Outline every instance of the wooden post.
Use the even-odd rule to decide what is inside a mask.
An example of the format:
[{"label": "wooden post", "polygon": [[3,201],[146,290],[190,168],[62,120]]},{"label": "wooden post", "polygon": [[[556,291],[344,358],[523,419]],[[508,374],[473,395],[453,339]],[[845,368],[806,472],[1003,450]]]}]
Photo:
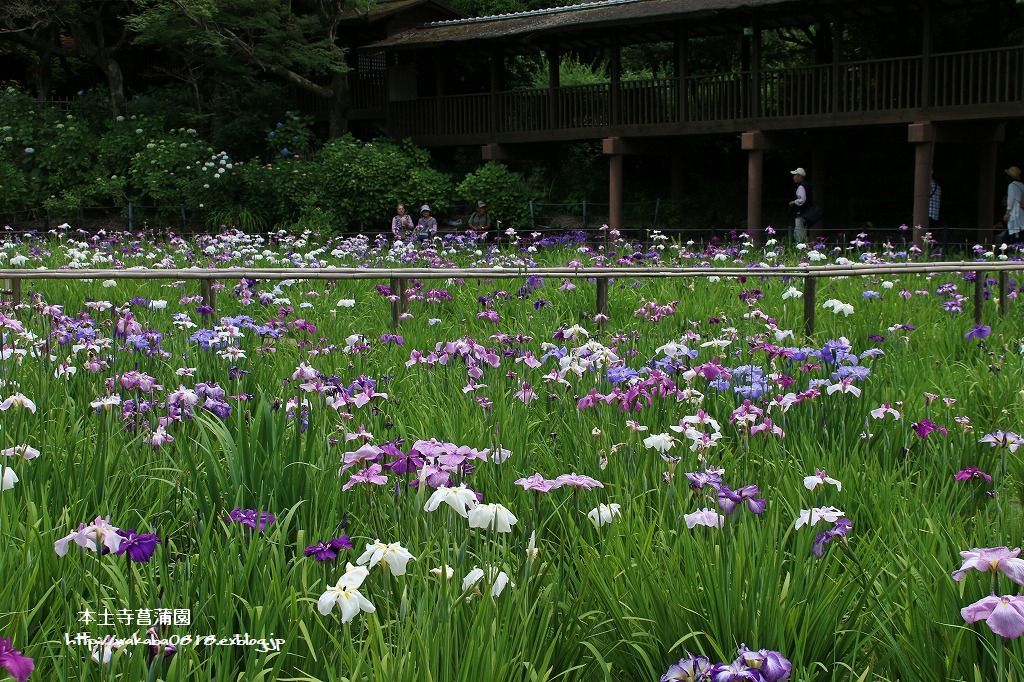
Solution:
[{"label": "wooden post", "polygon": [[398,293],[400,306],[400,312],[403,314],[408,311],[408,302],[405,293],[408,285],[405,277],[397,279],[399,289]]},{"label": "wooden post", "polygon": [[748,188],[747,233],[756,246],[760,246],[762,242],[762,212],[763,190],[763,171],[764,149],[750,149],[748,153]]},{"label": "wooden post", "polygon": [[935,138],[934,127],[929,120],[910,124],[908,128],[908,141],[915,145],[914,196],[912,219],[913,240],[918,249],[923,249],[923,234],[929,227],[928,209],[932,164],[934,152]]},{"label": "wooden post", "polygon": [[548,111],[549,128],[556,128],[560,127],[559,99],[560,77],[560,62],[561,58],[560,49],[556,43],[550,43],[546,51],[548,59]]},{"label": "wooden post", "polygon": [[987,245],[993,238],[993,227],[995,223],[994,204],[998,147],[997,142],[985,140],[980,143],[978,158],[978,189],[977,212],[977,232],[976,237],[978,244]]},{"label": "wooden post", "polygon": [[999,310],[1000,316],[1005,316],[1008,311],[1009,300],[1008,299],[1008,272],[1004,270],[1000,270],[998,275],[999,291]]},{"label": "wooden post", "polygon": [[390,281],[390,290],[393,297],[397,295],[397,298],[391,302],[391,323],[393,328],[398,328],[401,314],[401,306],[402,290],[399,278],[392,277]]},{"label": "wooden post", "polygon": [[689,75],[688,52],[689,37],[685,28],[677,25],[675,31],[675,56],[676,68],[678,109],[677,118],[678,122],[685,122],[688,117],[688,89],[687,80]]},{"label": "wooden post", "polygon": [[609,121],[612,126],[619,124],[621,120],[621,48],[618,30],[612,33],[612,41],[609,58],[609,100],[610,112]]},{"label": "wooden post", "polygon": [[831,69],[830,110],[831,114],[838,114],[842,109],[840,99],[842,91],[841,84],[842,75],[841,66],[843,55],[843,32],[844,28],[841,19],[837,17],[833,22],[833,49]]},{"label": "wooden post", "polygon": [[211,308],[211,315],[216,311],[215,293],[213,289],[213,285],[216,280],[210,279],[202,279],[202,291],[203,303]]},{"label": "wooden post", "polygon": [[750,70],[750,82],[751,86],[750,99],[750,116],[757,119],[761,114],[761,68],[762,36],[759,18],[755,18],[753,24],[751,37]]},{"label": "wooden post", "polygon": [[981,325],[983,318],[983,304],[984,298],[983,294],[985,281],[986,276],[984,272],[975,272],[975,281],[973,302],[974,308],[974,321],[976,325]]},{"label": "wooden post", "polygon": [[609,315],[608,298],[608,277],[596,277],[596,284],[597,288],[596,295],[596,313],[606,317]]},{"label": "wooden post", "polygon": [[22,302],[22,282],[20,278],[12,278],[10,281],[10,286],[12,306],[15,306]]},{"label": "wooden post", "polygon": [[816,278],[812,276],[804,277],[804,329],[805,335],[809,337],[813,335],[815,328],[816,302]]},{"label": "wooden post", "polygon": [[623,195],[623,169],[624,159],[623,154],[615,153],[609,155],[609,228],[618,230],[622,229]]}]

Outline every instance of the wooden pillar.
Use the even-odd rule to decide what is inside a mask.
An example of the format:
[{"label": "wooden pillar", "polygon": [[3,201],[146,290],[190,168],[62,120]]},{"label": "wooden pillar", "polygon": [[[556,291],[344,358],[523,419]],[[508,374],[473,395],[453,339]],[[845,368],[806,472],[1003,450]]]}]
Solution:
[{"label": "wooden pillar", "polygon": [[815,328],[816,302],[816,278],[812,276],[804,277],[804,294],[803,298],[804,308],[804,329],[805,335],[809,337],[813,335]]},{"label": "wooden pillar", "polygon": [[[608,317],[609,313],[608,300],[608,286],[609,282],[607,277],[596,277],[596,313]],[[602,320],[599,324],[603,324]]]},{"label": "wooden pillar", "polygon": [[490,106],[489,127],[492,134],[496,132],[498,127],[499,115],[499,92],[504,88],[504,55],[500,47],[494,47],[491,52],[489,64],[489,83],[490,93],[489,102]]},{"label": "wooden pillar", "polygon": [[687,30],[678,24],[675,29],[674,51],[675,63],[675,71],[677,79],[677,120],[684,123],[688,118],[688,87],[687,80],[689,76],[689,38]]},{"label": "wooden pillar", "polygon": [[995,213],[994,209],[998,145],[996,141],[986,140],[980,143],[978,154],[978,187],[977,210],[977,230],[976,239],[979,244],[988,244],[993,238],[993,227],[995,223]]},{"label": "wooden pillar", "polygon": [[932,78],[931,57],[933,40],[932,19],[932,0],[922,0],[921,15],[922,44],[921,49],[921,74],[920,93],[921,107],[926,108],[932,106]]},{"label": "wooden pillar", "polygon": [[561,127],[561,121],[559,109],[560,67],[560,62],[561,56],[560,49],[556,44],[551,43],[546,51],[548,60],[548,93],[549,127],[553,128],[557,128]]},{"label": "wooden pillar", "polygon": [[843,76],[841,66],[844,54],[843,34],[844,28],[841,19],[837,18],[833,22],[833,35],[830,94],[830,111],[834,114],[839,113],[842,109],[842,104],[840,100],[842,93],[841,83]]},{"label": "wooden pillar", "polygon": [[1000,270],[998,274],[999,294],[999,302],[998,307],[1000,316],[1005,316],[1008,310],[1009,301],[1008,296],[1008,272],[1005,270]]},{"label": "wooden pillar", "polygon": [[750,116],[757,119],[761,114],[761,78],[760,74],[761,68],[762,36],[759,18],[755,18],[751,29],[750,46]]},{"label": "wooden pillar", "polygon": [[928,121],[910,124],[908,128],[908,141],[915,145],[914,195],[912,221],[913,239],[914,245],[923,249],[923,234],[929,227],[928,210],[932,164],[934,153],[935,137],[934,126]]},{"label": "wooden pillar", "polygon": [[768,145],[764,134],[760,131],[747,131],[741,135],[741,148],[748,152],[747,232],[754,244],[759,246],[763,243],[762,222],[763,174],[764,151]]},{"label": "wooden pillar", "polygon": [[974,321],[976,325],[981,325],[983,318],[984,286],[986,277],[986,273],[982,272],[975,272],[975,281],[973,301],[974,311]]},{"label": "wooden pillar", "polygon": [[623,176],[624,156],[620,153],[609,154],[609,228],[614,229],[622,229],[623,199]]},{"label": "wooden pillar", "polygon": [[610,49],[609,62],[609,74],[610,78],[609,89],[610,123],[613,125],[619,124],[621,120],[621,48],[619,34],[615,30],[612,35],[612,41]]},{"label": "wooden pillar", "polygon": [[213,286],[216,280],[210,279],[202,279],[202,291],[203,303],[211,308],[211,314],[214,314],[216,310],[215,292]]},{"label": "wooden pillar", "polygon": [[16,306],[22,302],[22,278],[12,278],[10,281],[11,298],[12,306]]}]

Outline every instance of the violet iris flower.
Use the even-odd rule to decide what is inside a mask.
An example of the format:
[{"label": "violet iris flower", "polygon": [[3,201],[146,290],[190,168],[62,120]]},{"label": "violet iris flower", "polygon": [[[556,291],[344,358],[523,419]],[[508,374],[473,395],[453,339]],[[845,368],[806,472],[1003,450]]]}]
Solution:
[{"label": "violet iris flower", "polygon": [[34,663],[32,659],[21,654],[21,652],[13,647],[12,640],[8,638],[0,638],[0,668],[6,669],[9,674],[18,682],[26,682],[34,669]]},{"label": "violet iris flower", "polygon": [[988,337],[992,331],[990,326],[977,324],[967,333],[966,333],[964,338],[968,340],[974,339],[978,340],[982,340]]},{"label": "violet iris flower", "polygon": [[382,466],[379,464],[373,464],[352,475],[350,479],[341,487],[344,492],[356,485],[363,483],[377,485],[387,485],[387,476],[382,474]]},{"label": "violet iris flower", "polygon": [[[173,656],[177,653],[177,647],[169,643],[163,645],[154,643],[149,645],[149,649],[150,659],[161,658],[169,658]],[[147,638],[155,642],[166,638],[162,638],[155,627],[151,627],[146,631]]]},{"label": "violet iris flower", "polygon": [[763,678],[757,670],[749,667],[739,660],[729,664],[719,663],[712,668],[710,675],[711,682],[763,682]]},{"label": "violet iris flower", "polygon": [[240,508],[236,508],[228,513],[229,522],[234,523],[240,523],[262,533],[267,526],[276,522],[276,517],[268,512],[251,509],[244,510]]},{"label": "violet iris flower", "polygon": [[789,679],[792,672],[792,663],[779,652],[765,649],[750,651],[744,646],[740,646],[738,661],[742,660],[746,665],[757,670],[765,682],[781,682]]},{"label": "violet iris flower", "polygon": [[919,422],[912,423],[911,426],[920,439],[927,439],[930,433],[934,431],[938,431],[944,436],[948,436],[948,430],[938,425],[930,419],[924,419]]},{"label": "violet iris flower", "polygon": [[994,633],[1008,639],[1015,639],[1024,634],[1024,597],[1017,595],[997,596],[991,595],[961,609],[961,614],[966,623],[974,623],[983,619]]},{"label": "violet iris flower", "polygon": [[521,478],[515,481],[516,485],[522,486],[524,490],[528,491],[532,490],[536,493],[546,493],[558,487],[555,480],[546,480],[540,473],[536,473],[527,478]]},{"label": "violet iris flower", "polygon": [[159,538],[154,533],[137,533],[135,529],[120,529],[116,532],[123,538],[118,549],[115,553],[119,555],[127,554],[129,560],[138,563],[148,563],[156,551],[156,547],[160,542]]},{"label": "violet iris flower", "polygon": [[571,487],[577,490],[590,490],[604,487],[602,483],[588,476],[573,473],[571,474],[564,474],[557,477],[554,481],[555,485],[552,487]]},{"label": "violet iris flower", "polygon": [[819,558],[824,555],[825,545],[837,539],[844,539],[853,527],[852,521],[845,517],[837,520],[834,524],[832,528],[821,533],[816,536],[812,549],[812,553]]},{"label": "violet iris flower", "polygon": [[977,479],[986,481],[990,485],[993,479],[989,474],[981,470],[977,467],[969,467],[955,473],[955,481],[962,482],[966,482]]},{"label": "violet iris flower", "polygon": [[960,569],[952,573],[952,578],[956,581],[962,581],[968,571],[973,569],[980,572],[997,571],[1005,575],[1015,583],[1024,585],[1024,559],[1017,558],[1021,552],[1021,548],[1010,549],[1006,547],[995,547],[993,548],[977,548],[967,551],[959,552],[964,561]]},{"label": "violet iris flower", "polygon": [[720,473],[712,471],[705,471],[703,472],[688,472],[684,474],[690,483],[690,487],[696,490],[701,490],[705,485],[717,489],[723,485],[722,477]]},{"label": "violet iris flower", "polygon": [[694,655],[687,652],[686,656],[668,668],[667,672],[660,677],[660,682],[695,682],[699,680],[706,680],[712,666],[708,657]]},{"label": "violet iris flower", "polygon": [[746,501],[749,510],[755,515],[759,515],[765,511],[766,505],[766,499],[756,497],[760,491],[756,485],[747,485],[733,491],[724,485],[718,488],[718,507],[725,515],[732,515],[741,504]]},{"label": "violet iris flower", "polygon": [[307,558],[311,556],[318,561],[331,561],[337,558],[338,551],[342,549],[352,549],[353,546],[348,536],[341,536],[327,541],[322,541],[314,545],[306,547],[304,553]]}]

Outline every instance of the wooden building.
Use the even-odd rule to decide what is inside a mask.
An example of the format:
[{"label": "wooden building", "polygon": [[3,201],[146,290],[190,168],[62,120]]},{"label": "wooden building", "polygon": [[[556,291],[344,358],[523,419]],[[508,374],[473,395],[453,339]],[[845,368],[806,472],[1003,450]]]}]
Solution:
[{"label": "wooden building", "polygon": [[[386,69],[380,84],[382,126],[390,134],[429,147],[480,145],[484,159],[534,158],[550,142],[600,140],[608,162],[610,225],[619,227],[622,219],[624,155],[663,154],[686,136],[733,134],[747,154],[747,230],[755,241],[761,240],[764,150],[785,146],[794,131],[838,131],[881,126],[903,126],[915,152],[913,195],[906,198],[907,217],[916,226],[928,225],[929,179],[936,143],[962,144],[977,165],[978,237],[987,238],[992,227],[992,198],[997,191],[997,145],[1003,140],[1007,123],[1024,118],[1024,44],[958,46],[952,51],[934,43],[934,23],[978,16],[1002,26],[1024,25],[1024,0],[600,0],[577,5],[489,17],[435,20],[396,31],[367,45],[362,54],[386,55]],[[767,69],[762,56],[764,32],[812,26],[824,42],[806,64]],[[622,78],[621,56],[624,45],[671,44],[670,76],[633,81]],[[596,49],[607,55],[608,82],[563,88],[559,82],[561,56]],[[708,74],[693,68],[692,45],[709,36],[735,37],[737,69]],[[506,88],[508,59],[517,54],[542,54],[549,64],[547,88]],[[883,26],[902,38],[885,47],[885,56],[866,59],[843,40],[853,26],[867,32]],[[827,159],[812,150],[811,179],[821,175]],[[484,77],[464,78],[467,54]],[[673,157],[673,170],[687,159]]]}]

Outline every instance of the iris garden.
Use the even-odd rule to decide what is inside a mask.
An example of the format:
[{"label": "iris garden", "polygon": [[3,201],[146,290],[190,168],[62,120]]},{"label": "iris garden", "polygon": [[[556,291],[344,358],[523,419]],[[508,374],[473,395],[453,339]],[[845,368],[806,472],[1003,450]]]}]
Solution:
[{"label": "iris garden", "polygon": [[[214,310],[191,280],[26,281],[24,301],[3,311],[0,420],[0,673],[17,680],[753,680],[1011,680],[1024,675],[1024,559],[1020,559],[1024,468],[1018,452],[1024,407],[1021,278],[1010,274],[1008,315],[998,315],[995,280],[985,282],[983,324],[971,318],[972,274],[878,275],[821,280],[816,332],[803,334],[800,282],[783,278],[637,279],[624,274],[610,283],[608,317],[593,315],[594,282],[564,279],[408,280],[404,292],[371,280],[263,280],[232,277],[229,267],[729,265],[916,261],[925,256],[898,243],[753,247],[741,240],[687,244],[656,235],[645,245],[613,232],[594,245],[579,235],[505,234],[499,246],[450,238],[416,246],[358,237],[222,234],[192,239],[59,231],[7,240],[0,253],[4,268],[220,268]],[[978,249],[967,257],[990,262],[1020,258],[1013,248]],[[407,301],[399,326],[390,325],[394,296]]]}]

